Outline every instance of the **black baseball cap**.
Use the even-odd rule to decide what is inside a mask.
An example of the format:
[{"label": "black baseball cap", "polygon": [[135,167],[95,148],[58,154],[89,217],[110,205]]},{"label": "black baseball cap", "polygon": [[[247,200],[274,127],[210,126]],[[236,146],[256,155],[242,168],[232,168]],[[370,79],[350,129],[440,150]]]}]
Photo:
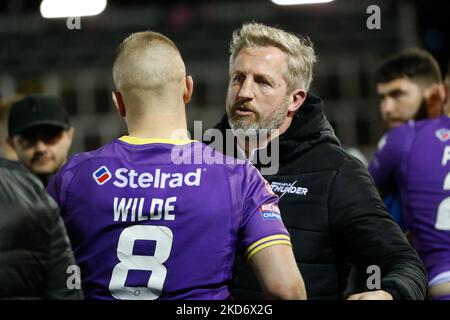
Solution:
[{"label": "black baseball cap", "polygon": [[29,128],[41,125],[50,125],[66,129],[70,127],[69,117],[63,105],[62,101],[58,97],[48,96],[27,96],[27,97],[13,104],[10,110],[9,115],[8,128],[9,136],[11,137],[20,133]]}]

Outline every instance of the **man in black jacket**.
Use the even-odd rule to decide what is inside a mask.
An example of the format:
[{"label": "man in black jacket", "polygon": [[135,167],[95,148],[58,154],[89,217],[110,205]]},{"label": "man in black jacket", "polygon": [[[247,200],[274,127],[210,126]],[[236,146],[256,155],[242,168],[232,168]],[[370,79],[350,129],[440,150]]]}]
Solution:
[{"label": "man in black jacket", "polygon": [[[315,54],[310,42],[278,29],[255,23],[246,24],[233,34],[230,50],[230,79],[227,97],[227,114],[216,128],[223,133],[228,129],[257,133],[264,129],[273,130],[266,148],[253,150],[249,144],[238,139],[238,149],[249,158],[260,159],[259,154],[271,148],[275,144],[279,144],[279,171],[274,175],[264,175],[280,198],[280,207],[284,223],[290,233],[296,259],[304,279],[309,299],[345,299],[344,293],[351,264],[355,266],[359,274],[364,280],[358,293],[351,295],[349,299],[361,300],[374,299],[424,299],[427,283],[425,270],[415,251],[410,246],[399,228],[388,214],[368,172],[360,162],[342,150],[331,126],[321,111],[321,99],[307,93],[312,77],[312,67],[315,61]],[[260,298],[259,289],[244,263],[240,260],[237,264],[237,276],[234,288],[234,297],[247,299]],[[256,161],[255,165],[264,173],[264,166]],[[272,159],[277,156],[272,152]]]},{"label": "man in black jacket", "polygon": [[45,191],[40,181],[16,162],[10,161],[0,157],[0,299],[82,299],[82,294],[79,284],[75,262],[67,234],[56,204]]}]

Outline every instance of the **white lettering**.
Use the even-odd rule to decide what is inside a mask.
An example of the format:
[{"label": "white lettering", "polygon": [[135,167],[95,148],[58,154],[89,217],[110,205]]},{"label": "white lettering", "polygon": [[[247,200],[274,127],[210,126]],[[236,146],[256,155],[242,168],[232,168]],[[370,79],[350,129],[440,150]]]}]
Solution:
[{"label": "white lettering", "polygon": [[80,30],[81,28],[81,18],[79,17],[68,17],[66,21],[66,27],[70,30]]},{"label": "white lettering", "polygon": [[444,150],[442,161],[442,166],[445,166],[450,159],[450,146],[446,146]]},{"label": "white lettering", "polygon": [[161,172],[161,169],[156,169],[154,174],[147,172],[140,173],[135,171],[134,169],[129,170],[125,168],[120,168],[115,171],[115,181],[112,183],[119,188],[129,187],[134,189],[137,188],[150,188],[150,187],[163,189],[167,187],[170,188],[174,188],[186,186],[200,186],[202,170],[200,167],[194,171],[183,174],[178,172],[170,173]]},{"label": "white lettering", "polygon": [[183,184],[183,175],[180,173],[176,173],[172,174],[172,180],[170,180],[169,185],[170,188],[181,187]]},{"label": "white lettering", "polygon": [[137,188],[138,186],[134,181],[134,177],[138,176],[137,175],[137,174],[134,169],[130,170],[129,175],[128,173],[129,179],[129,186],[132,188]]},{"label": "white lettering", "polygon": [[177,197],[169,197],[166,201],[164,208],[164,219],[167,220],[175,220],[175,214],[171,214],[171,212],[173,212],[175,208],[175,206],[171,204],[177,201]]},{"label": "white lettering", "polygon": [[132,209],[131,217],[131,221],[135,221],[136,214],[136,210],[138,199],[139,198],[133,198]]},{"label": "white lettering", "polygon": [[[159,199],[155,198],[153,200],[152,198],[150,209],[150,220],[161,220],[162,218],[162,209],[164,204],[164,200],[163,199]],[[155,213],[155,207],[158,206],[157,213]]]},{"label": "white lettering", "polygon": [[114,221],[119,221],[120,216],[121,217],[121,221],[125,221],[127,220],[128,212],[133,202],[133,198],[122,198],[118,204],[118,198],[114,196]]},{"label": "white lettering", "polygon": [[138,221],[143,221],[148,220],[148,216],[143,216],[143,210],[144,202],[145,198],[140,198],[139,204],[138,215]]},{"label": "white lettering", "polygon": [[151,184],[153,181],[153,177],[150,173],[144,172],[138,178],[138,183],[139,187],[143,188],[147,188],[151,186]]},{"label": "white lettering", "polygon": [[366,281],[367,288],[370,290],[374,290],[375,289],[380,290],[381,288],[381,271],[379,266],[375,265],[369,265],[366,270],[367,274],[370,274]]},{"label": "white lettering", "polygon": [[160,169],[156,169],[155,174],[154,187],[157,188],[161,188],[159,187],[160,173]]},{"label": "white lettering", "polygon": [[149,215],[145,214],[143,209],[144,207],[145,198],[122,198],[114,197],[114,221],[136,221],[136,214],[137,216],[137,221],[158,220],[166,220],[171,221],[175,220],[175,202],[177,201],[177,197],[170,197],[166,199],[152,198],[150,204]]},{"label": "white lettering", "polygon": [[379,6],[377,5],[370,5],[369,7],[368,5],[366,12],[368,14],[372,14],[367,18],[366,23],[366,25],[369,30],[373,30],[375,29],[380,30],[381,28],[381,10]]},{"label": "white lettering", "polygon": [[121,183],[116,181],[115,180],[113,184],[118,187],[121,188],[125,187],[128,183],[127,177],[121,174],[124,173],[128,172],[128,169],[124,168],[120,168],[115,171],[115,178],[123,182]]},{"label": "white lettering", "polygon": [[160,188],[165,188],[165,184],[166,180],[170,177],[170,174],[164,173],[162,173],[161,176],[161,181]]},{"label": "white lettering", "polygon": [[[187,173],[184,179],[184,183],[188,186],[199,186],[200,184],[201,173],[201,169],[200,168],[193,172]],[[194,177],[194,181],[190,181],[191,176],[192,177]]]}]

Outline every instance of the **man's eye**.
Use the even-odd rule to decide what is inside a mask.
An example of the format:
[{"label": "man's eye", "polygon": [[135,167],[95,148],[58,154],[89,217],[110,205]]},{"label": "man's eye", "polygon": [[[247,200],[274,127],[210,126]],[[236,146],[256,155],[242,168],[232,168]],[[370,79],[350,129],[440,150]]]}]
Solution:
[{"label": "man's eye", "polygon": [[234,82],[239,82],[243,81],[244,77],[243,75],[239,74],[238,74],[234,76],[233,79]]},{"label": "man's eye", "polygon": [[256,81],[258,83],[264,85],[271,86],[271,83],[265,79],[261,78],[257,78]]},{"label": "man's eye", "polygon": [[390,96],[393,98],[398,98],[402,96],[403,94],[403,92],[401,91],[394,91],[390,93]]}]

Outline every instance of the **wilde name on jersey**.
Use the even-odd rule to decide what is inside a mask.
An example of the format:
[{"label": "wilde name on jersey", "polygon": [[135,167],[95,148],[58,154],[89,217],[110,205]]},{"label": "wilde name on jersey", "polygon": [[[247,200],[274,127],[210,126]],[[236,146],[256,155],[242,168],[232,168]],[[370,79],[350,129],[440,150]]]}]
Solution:
[{"label": "wilde name on jersey", "polygon": [[201,175],[202,171],[200,167],[196,170],[185,174],[176,172],[174,173],[163,173],[160,169],[156,169],[154,174],[147,172],[139,173],[132,169],[130,170],[126,168],[120,168],[115,171],[115,176],[116,180],[112,183],[117,187],[122,188],[128,187],[133,188],[151,188],[149,187],[165,189],[166,187],[171,188],[176,188],[186,186],[200,186]]}]

